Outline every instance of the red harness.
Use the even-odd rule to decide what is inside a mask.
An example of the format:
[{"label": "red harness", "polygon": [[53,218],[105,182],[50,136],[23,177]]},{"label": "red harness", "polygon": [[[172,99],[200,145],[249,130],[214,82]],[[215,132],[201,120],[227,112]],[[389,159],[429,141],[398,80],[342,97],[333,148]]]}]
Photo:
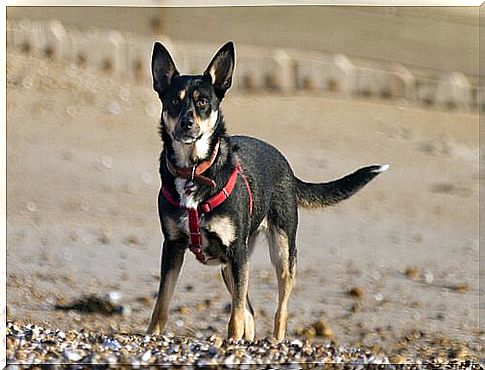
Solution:
[{"label": "red harness", "polygon": [[189,248],[196,257],[199,262],[205,264],[207,260],[206,256],[202,253],[202,244],[199,220],[199,212],[203,214],[208,213],[221,204],[231,195],[236,183],[237,175],[240,174],[245,183],[249,197],[249,212],[251,216],[253,204],[252,194],[249,183],[238,161],[228,180],[228,181],[222,190],[198,206],[198,208],[189,208],[181,206],[179,201],[175,200],[169,190],[164,186],[162,186],[162,194],[169,203],[175,207],[187,210],[189,221],[189,225],[190,241]]}]

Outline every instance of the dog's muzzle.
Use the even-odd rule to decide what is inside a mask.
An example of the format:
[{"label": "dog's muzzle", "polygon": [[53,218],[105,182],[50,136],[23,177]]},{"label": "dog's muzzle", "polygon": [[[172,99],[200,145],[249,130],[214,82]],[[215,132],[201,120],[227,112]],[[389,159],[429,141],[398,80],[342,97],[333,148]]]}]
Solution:
[{"label": "dog's muzzle", "polygon": [[193,119],[182,119],[179,125],[174,133],[174,139],[181,142],[185,144],[191,144],[201,138],[202,134],[200,132],[200,128],[195,126]]}]

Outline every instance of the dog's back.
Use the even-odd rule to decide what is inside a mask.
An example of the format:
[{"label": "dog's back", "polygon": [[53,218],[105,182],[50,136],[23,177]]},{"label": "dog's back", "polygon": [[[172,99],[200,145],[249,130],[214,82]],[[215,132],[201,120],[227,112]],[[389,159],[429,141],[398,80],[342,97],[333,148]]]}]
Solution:
[{"label": "dog's back", "polygon": [[350,197],[379,174],[387,170],[389,165],[376,165],[364,167],[340,179],[325,183],[311,183],[300,180],[294,174],[286,158],[274,146],[255,138],[244,136],[231,136],[230,141],[234,146],[234,151],[239,158],[243,167],[248,169],[249,178],[254,182],[255,190],[264,204],[270,204],[272,200],[277,202],[282,193],[290,193],[291,197],[296,197],[299,206],[307,208],[316,208],[330,206]]}]

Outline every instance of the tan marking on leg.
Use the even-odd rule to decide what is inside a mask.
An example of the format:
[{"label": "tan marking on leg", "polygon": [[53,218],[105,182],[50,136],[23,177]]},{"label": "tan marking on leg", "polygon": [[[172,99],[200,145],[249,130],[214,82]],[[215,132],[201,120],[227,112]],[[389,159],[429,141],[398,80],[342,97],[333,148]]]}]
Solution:
[{"label": "tan marking on leg", "polygon": [[223,244],[228,247],[235,239],[235,228],[233,223],[229,217],[219,216],[215,216],[209,220],[205,226],[210,232],[216,233],[221,240]]},{"label": "tan marking on leg", "polygon": [[245,324],[245,308],[238,306],[236,307],[232,307],[230,320],[228,326],[228,338],[232,338],[236,340],[242,339],[244,334]]},{"label": "tan marking on leg", "polygon": [[294,283],[294,276],[290,276],[289,263],[289,249],[288,238],[285,232],[272,226],[269,230],[268,239],[269,244],[271,261],[275,268],[278,282],[278,305],[274,319],[274,337],[278,340],[283,340],[285,336],[288,316],[288,302]]},{"label": "tan marking on leg", "polygon": [[169,306],[174,290],[178,276],[178,271],[175,271],[168,274],[164,285],[160,284],[155,306],[153,310],[149,326],[148,325],[147,333],[152,334],[161,334],[163,331],[168,318],[168,310]]},{"label": "tan marking on leg", "polygon": [[170,266],[170,270],[165,272],[161,270],[161,275],[158,293],[154,309],[153,310],[150,323],[147,329],[147,333],[152,334],[159,334],[163,332],[168,316],[169,305],[173,295],[175,287],[184,259],[184,251],[180,250],[179,254],[175,255],[172,254],[170,259],[164,261],[163,253],[166,253],[167,244],[165,244],[162,253],[162,267],[167,265]]},{"label": "tan marking on leg", "polygon": [[[229,324],[228,333],[228,337],[233,338],[235,337],[231,335],[231,332],[237,332],[241,330],[241,325],[243,326],[243,335],[244,339],[252,341],[254,340],[255,332],[255,327],[254,318],[247,304],[245,304],[242,319],[239,311],[238,311],[234,319],[235,321],[234,326],[238,326],[231,328],[231,322],[233,319],[233,313],[231,309],[231,320]],[[226,265],[221,268],[221,273],[222,273],[224,282],[231,296],[233,296],[234,283],[232,278],[231,267],[228,265]],[[241,319],[243,323],[241,324]]]},{"label": "tan marking on leg", "polygon": [[255,323],[253,315],[251,313],[247,307],[245,310],[245,319],[244,317],[245,322],[244,335],[244,339],[251,341],[253,341],[255,336]]}]

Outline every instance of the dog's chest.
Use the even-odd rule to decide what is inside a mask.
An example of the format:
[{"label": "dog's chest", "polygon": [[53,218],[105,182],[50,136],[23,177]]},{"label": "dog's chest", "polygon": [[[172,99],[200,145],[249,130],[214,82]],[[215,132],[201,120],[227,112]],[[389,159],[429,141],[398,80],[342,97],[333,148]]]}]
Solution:
[{"label": "dog's chest", "polygon": [[[236,232],[233,221],[229,217],[207,214],[201,214],[199,217],[199,225],[201,236],[202,251],[208,260],[206,264],[218,264],[226,262],[226,253],[227,249],[234,241],[236,237]],[[178,218],[168,218],[164,220],[166,227],[167,237],[173,239],[178,239],[181,233],[187,237],[190,235],[189,222],[187,211],[184,211],[183,215]]]}]

